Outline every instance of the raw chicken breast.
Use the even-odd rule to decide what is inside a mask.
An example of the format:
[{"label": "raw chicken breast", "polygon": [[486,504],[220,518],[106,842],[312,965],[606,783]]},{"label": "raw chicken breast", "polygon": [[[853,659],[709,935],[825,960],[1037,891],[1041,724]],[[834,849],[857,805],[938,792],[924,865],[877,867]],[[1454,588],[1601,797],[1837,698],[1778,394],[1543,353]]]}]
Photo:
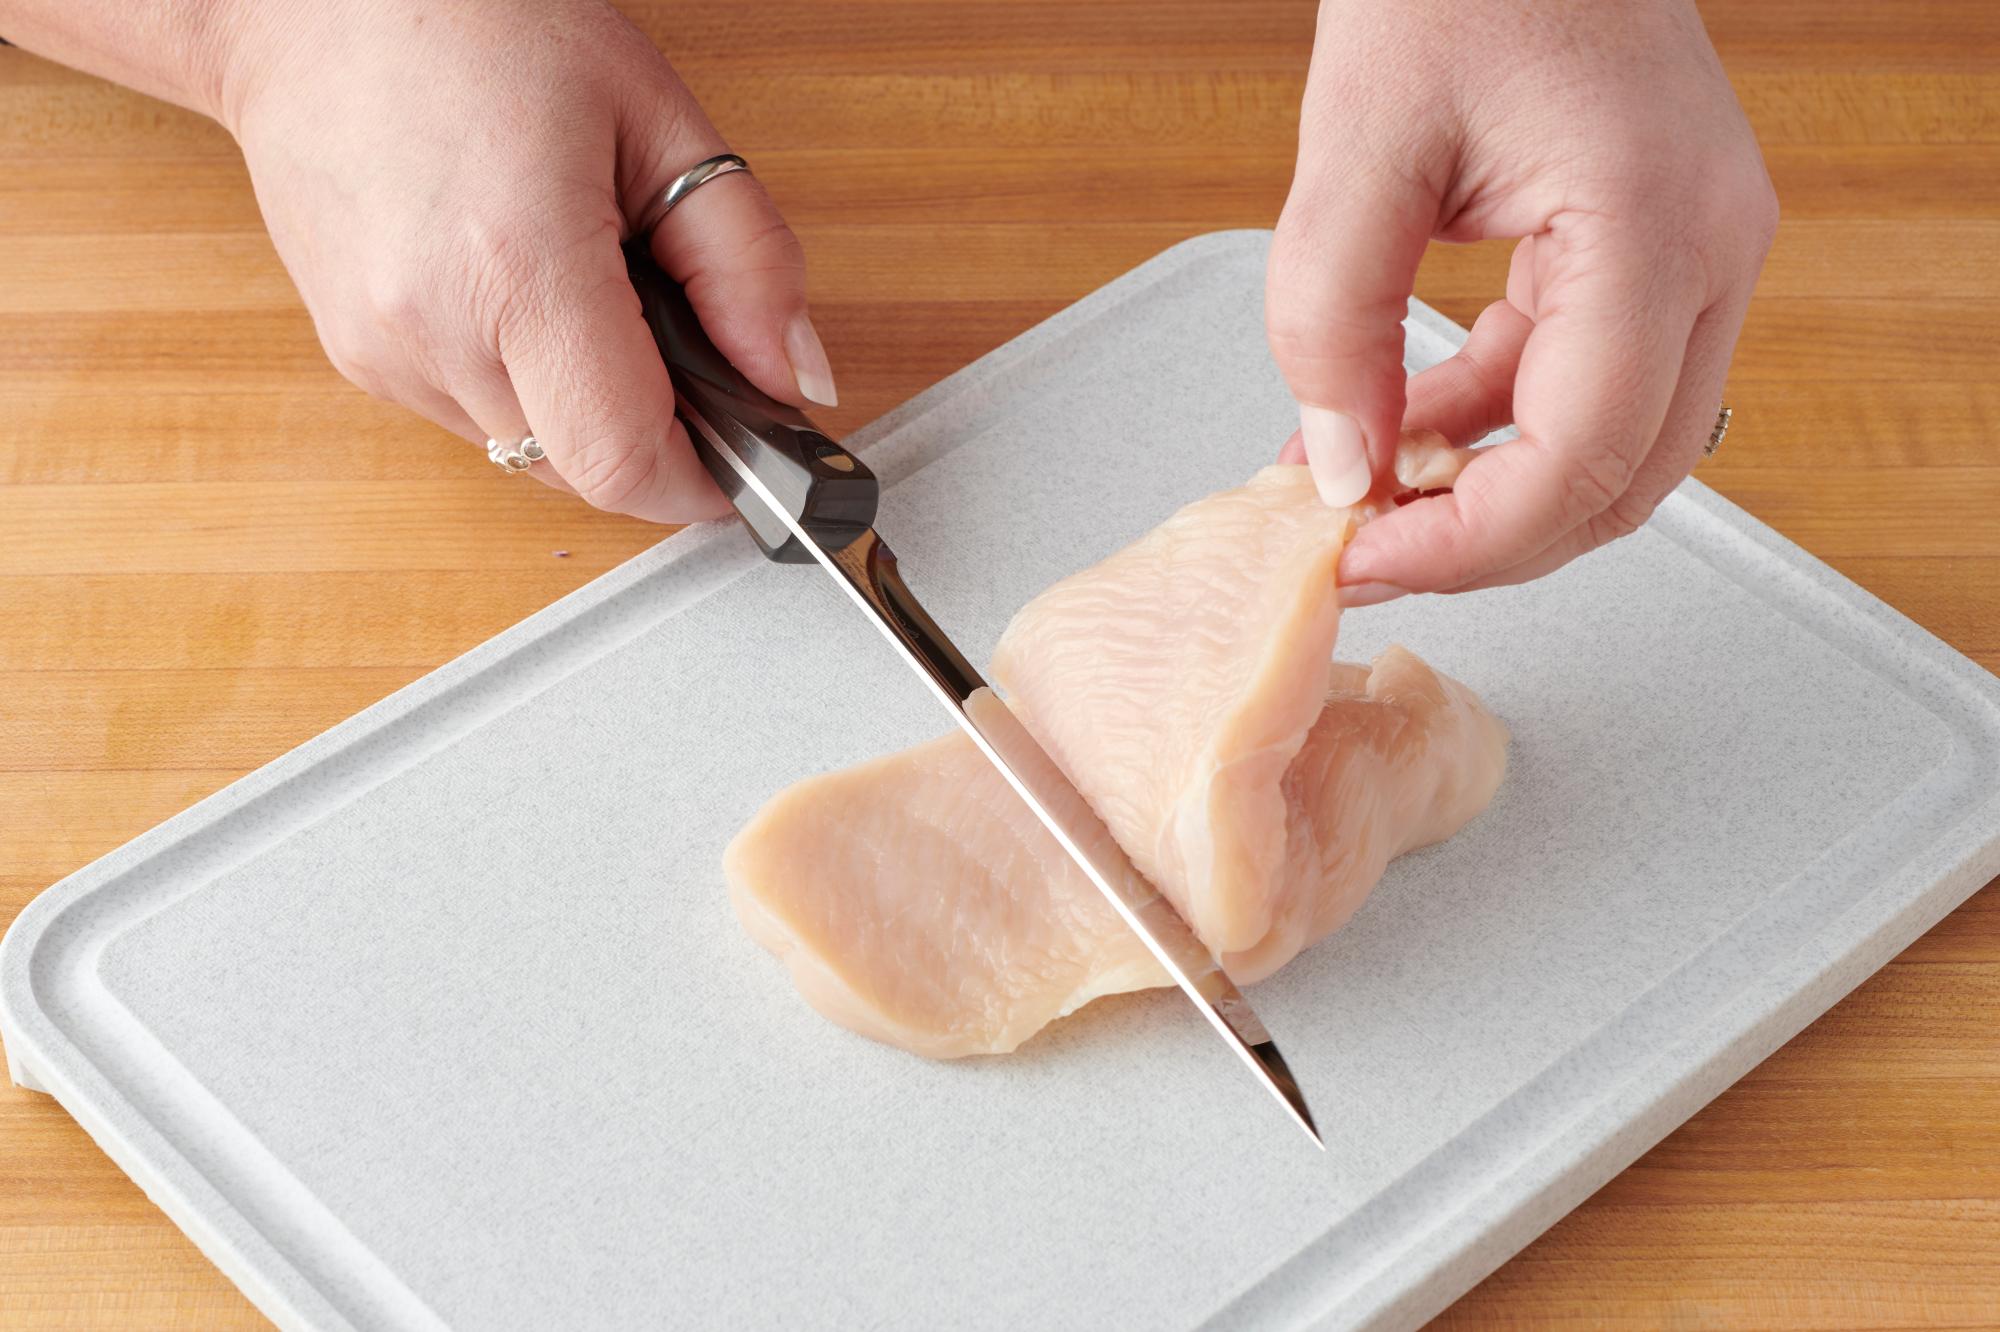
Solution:
[{"label": "raw chicken breast", "polygon": [[[961,732],[903,752],[799,783],[774,798],[734,840],[725,857],[734,907],[750,935],[785,961],[801,993],[824,1015],[862,1034],[933,1058],[1004,1052],[1098,996],[1168,983],[1150,954]],[[1449,837],[1490,800],[1504,764],[1505,731],[1462,685],[1438,675],[1407,651],[1393,647],[1369,667],[1337,663],[1322,708],[1281,781],[1286,827],[1273,927],[1252,951],[1224,957],[1239,982],[1261,978],[1351,917],[1394,855]]]},{"label": "raw chicken breast", "polygon": [[1394,857],[1452,836],[1490,803],[1504,775],[1508,732],[1466,686],[1438,673],[1405,649],[1391,646],[1368,667],[1335,662],[1326,702],[1281,782],[1286,824],[1286,858],[1269,893],[1272,914],[1266,933],[1249,949],[1217,949],[1231,977],[1247,984],[1271,975],[1305,948],[1347,923]]},{"label": "raw chicken breast", "polygon": [[769,802],[729,846],[724,861],[737,914],[750,935],[785,961],[800,992],[825,1016],[867,1036],[936,1058],[1011,1050],[1048,1023],[1100,995],[1162,984],[1167,980],[1148,951],[961,731],[921,746],[793,785]]},{"label": "raw chicken breast", "polygon": [[1054,585],[1017,613],[996,647],[992,673],[1023,722],[1085,795],[1138,868],[1218,953],[1250,949],[1268,933],[1289,850],[1284,775],[1321,708],[1338,622],[1336,563],[1354,519],[1322,504],[1305,468],[1276,465],[1259,472],[1248,485],[1194,503],[1104,562]]},{"label": "raw chicken breast", "polygon": [[[1349,917],[1395,854],[1449,836],[1489,802],[1504,769],[1505,730],[1468,691],[1397,649],[1367,668],[1330,662],[1339,612],[1334,568],[1358,513],[1323,507],[1304,467],[1268,467],[1245,486],[1190,505],[1126,549],[1043,592],[1014,618],[995,652],[994,675],[1025,724],[1063,767],[1140,869],[1172,901],[1240,982],[1262,978]],[[724,857],[736,909],[751,934],[786,960],[802,993],[828,1016],[866,1034],[936,1057],[1011,1050],[1044,1024],[1101,994],[1164,983],[1150,956],[970,744],[957,735],[781,792],[738,836]]]}]

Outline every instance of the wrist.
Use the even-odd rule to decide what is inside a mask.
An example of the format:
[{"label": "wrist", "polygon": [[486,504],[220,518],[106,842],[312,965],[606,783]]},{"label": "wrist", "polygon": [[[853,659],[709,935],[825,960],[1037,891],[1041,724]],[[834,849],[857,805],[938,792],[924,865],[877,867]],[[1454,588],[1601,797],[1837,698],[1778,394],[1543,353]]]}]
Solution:
[{"label": "wrist", "polygon": [[70,67],[118,82],[141,92],[207,114],[215,115],[233,9],[242,8],[242,0],[160,0],[156,3],[133,4],[128,0],[0,0],[0,22],[10,43]]},{"label": "wrist", "polygon": [[223,93],[245,19],[245,6],[232,0],[184,0],[174,7],[180,18],[182,30],[180,34],[182,86],[175,100],[232,128],[223,115]]},{"label": "wrist", "polygon": [[297,31],[301,17],[294,6],[282,0],[194,0],[195,7],[204,11],[197,63],[200,81],[198,107],[241,141],[243,117],[283,56],[283,36]]}]

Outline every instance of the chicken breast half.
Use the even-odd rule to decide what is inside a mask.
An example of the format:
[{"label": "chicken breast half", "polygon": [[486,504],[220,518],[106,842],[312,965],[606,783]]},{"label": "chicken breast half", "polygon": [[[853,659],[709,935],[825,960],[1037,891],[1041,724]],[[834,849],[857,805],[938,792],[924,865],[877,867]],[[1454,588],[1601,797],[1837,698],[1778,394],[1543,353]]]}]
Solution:
[{"label": "chicken breast half", "polygon": [[[1017,613],[995,652],[993,675],[1024,723],[1070,776],[1138,867],[1170,899],[1240,983],[1261,979],[1349,918],[1395,855],[1449,837],[1488,804],[1504,772],[1507,731],[1468,690],[1397,648],[1367,666],[1331,662],[1339,612],[1335,567],[1356,515],[1323,506],[1304,467],[1275,466],[1241,487],[1192,504],[1124,550],[1050,588]],[[865,1035],[935,1058],[1010,1051],[1050,1022],[1101,995],[1168,983],[1150,955],[965,736],[958,734],[787,788],[761,810],[724,853],[732,901],[749,934],[784,960],[803,995],[826,1016]]]}]

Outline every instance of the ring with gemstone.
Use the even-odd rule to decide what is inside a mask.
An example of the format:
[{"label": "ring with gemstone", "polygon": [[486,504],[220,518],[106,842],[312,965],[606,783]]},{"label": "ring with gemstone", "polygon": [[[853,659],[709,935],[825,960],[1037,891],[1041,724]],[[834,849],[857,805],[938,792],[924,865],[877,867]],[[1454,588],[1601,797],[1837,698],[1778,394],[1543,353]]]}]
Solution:
[{"label": "ring with gemstone", "polygon": [[489,438],[486,444],[487,455],[493,463],[509,473],[519,473],[527,471],[535,463],[545,457],[545,451],[534,436],[530,435],[512,444]]}]

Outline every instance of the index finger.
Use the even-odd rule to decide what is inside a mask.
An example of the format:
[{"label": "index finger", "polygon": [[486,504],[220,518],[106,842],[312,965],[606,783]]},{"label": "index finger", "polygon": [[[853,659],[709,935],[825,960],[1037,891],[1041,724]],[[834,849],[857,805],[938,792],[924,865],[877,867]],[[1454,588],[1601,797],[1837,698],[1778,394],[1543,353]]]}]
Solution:
[{"label": "index finger", "polygon": [[1514,386],[1514,421],[1521,438],[1480,451],[1451,492],[1411,503],[1363,527],[1341,560],[1341,583],[1378,583],[1412,592],[1446,590],[1529,559],[1605,509],[1624,493],[1659,433],[1678,380],[1693,324],[1705,303],[1705,282],[1695,255],[1594,215],[1556,224],[1535,238],[1532,283],[1535,325],[1523,348]]},{"label": "index finger", "polygon": [[674,414],[674,394],[666,367],[645,320],[613,225],[602,236],[551,257],[533,291],[522,296],[502,331],[500,352],[526,417],[559,476],[595,507],[657,522],[684,523],[717,516],[728,508]]}]

